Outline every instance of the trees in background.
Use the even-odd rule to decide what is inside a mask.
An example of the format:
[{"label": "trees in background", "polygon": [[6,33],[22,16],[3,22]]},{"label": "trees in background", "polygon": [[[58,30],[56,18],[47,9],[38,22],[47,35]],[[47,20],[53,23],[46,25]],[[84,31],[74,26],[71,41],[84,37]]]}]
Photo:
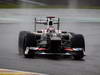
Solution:
[{"label": "trees in background", "polygon": [[[32,0],[35,1],[42,2],[47,4],[50,5],[69,5],[67,4],[71,1],[75,2],[75,0]],[[100,6],[100,0],[77,0],[78,3],[76,4],[79,6]]]},{"label": "trees in background", "polygon": [[67,5],[68,4],[68,0],[32,0],[35,1],[44,3],[48,5]]},{"label": "trees in background", "polygon": [[100,0],[78,0],[79,7],[80,6],[100,6]]},{"label": "trees in background", "polygon": [[16,3],[20,0],[0,0],[0,3]]},{"label": "trees in background", "polygon": [[[69,1],[71,1],[75,2],[75,0],[29,0],[32,1],[41,2],[46,4],[49,5],[66,5],[66,7],[69,3]],[[77,0],[77,6],[100,6],[100,0]],[[0,0],[0,3],[16,3],[20,2],[20,0]]]}]

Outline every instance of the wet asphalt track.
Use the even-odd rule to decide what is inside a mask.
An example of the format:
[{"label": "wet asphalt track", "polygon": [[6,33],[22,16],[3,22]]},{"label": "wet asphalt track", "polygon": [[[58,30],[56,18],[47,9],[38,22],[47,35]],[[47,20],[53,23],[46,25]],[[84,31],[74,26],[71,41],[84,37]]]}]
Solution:
[{"label": "wet asphalt track", "polygon": [[[81,10],[76,10],[58,9],[33,9],[35,10],[27,9],[29,10],[23,9],[0,9],[0,68],[4,68],[11,69],[27,71],[45,73],[51,75],[100,75],[100,24],[99,20],[100,16],[100,10],[85,10],[87,9]],[[61,29],[78,33],[82,33],[85,37],[86,47],[86,58],[85,56],[83,60],[73,60],[69,58],[61,58],[58,60],[54,60],[43,57],[39,57],[34,59],[29,59],[23,58],[23,57],[18,55],[18,33],[22,30],[28,30],[33,31],[33,28],[32,21],[35,15],[36,16],[46,16],[48,15],[55,15],[65,19],[61,22],[62,26]],[[66,21],[66,18],[71,18],[70,20]],[[84,22],[83,18],[86,19]],[[78,19],[78,20],[76,19],[77,17]]]}]

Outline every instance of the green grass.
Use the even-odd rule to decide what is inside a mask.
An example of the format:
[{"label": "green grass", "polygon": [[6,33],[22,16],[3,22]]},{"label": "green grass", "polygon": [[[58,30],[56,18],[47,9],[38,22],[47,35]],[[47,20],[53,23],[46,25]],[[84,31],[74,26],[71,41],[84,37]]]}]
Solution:
[{"label": "green grass", "polygon": [[18,4],[7,3],[5,4],[0,4],[0,8],[67,8],[64,6],[37,6],[26,4],[25,4],[22,6]]},{"label": "green grass", "polygon": [[65,6],[37,6],[26,4],[22,5],[22,6],[18,4],[13,4],[9,3],[7,4],[0,4],[0,8],[68,8]]},{"label": "green grass", "polygon": [[85,9],[100,9],[100,6],[82,6],[78,8]]},{"label": "green grass", "polygon": [[[20,4],[7,3],[2,3],[1,5],[0,3],[0,8],[47,8],[45,9],[49,8],[47,9],[52,8],[56,9],[55,8],[57,9],[62,8],[69,8],[66,6],[61,5],[55,6],[37,6],[26,4],[23,5],[25,6],[18,5]],[[81,7],[77,7],[80,9],[100,9],[100,6],[79,6]]]},{"label": "green grass", "polygon": [[10,3],[5,3],[7,4],[3,3],[5,4],[0,4],[0,8],[19,8],[19,5]]}]

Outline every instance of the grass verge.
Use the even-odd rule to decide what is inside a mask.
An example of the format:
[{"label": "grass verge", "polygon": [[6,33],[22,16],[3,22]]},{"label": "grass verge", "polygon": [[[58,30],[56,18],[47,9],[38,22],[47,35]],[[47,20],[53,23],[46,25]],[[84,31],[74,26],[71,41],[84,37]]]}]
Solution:
[{"label": "grass verge", "polygon": [[3,3],[1,4],[0,2],[0,8],[19,8],[19,5],[17,4],[7,3]]},{"label": "grass verge", "polygon": [[[48,6],[36,6],[28,4],[24,4],[24,6],[20,5],[21,4],[8,3],[0,3],[0,8],[2,9],[7,8],[5,9],[10,8],[8,9],[13,8],[46,8],[47,9],[52,8],[56,9],[55,8],[57,9],[62,8],[69,8],[66,6],[60,5],[54,6],[50,5],[52,6],[46,5]],[[77,8],[79,9],[100,9],[100,6],[81,6],[79,7]]]}]

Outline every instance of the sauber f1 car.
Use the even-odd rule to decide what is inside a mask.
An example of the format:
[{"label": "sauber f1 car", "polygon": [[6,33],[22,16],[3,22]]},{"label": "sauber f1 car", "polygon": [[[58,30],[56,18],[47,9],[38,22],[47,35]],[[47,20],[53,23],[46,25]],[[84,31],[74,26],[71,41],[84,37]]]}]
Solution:
[{"label": "sauber f1 car", "polygon": [[[84,55],[85,49],[85,43],[84,38],[82,34],[76,34],[72,32],[68,32],[61,30],[60,29],[60,18],[56,18],[52,16],[48,16],[50,17],[46,17],[44,21],[44,19],[39,19],[35,18],[34,23],[34,32],[22,31],[20,32],[19,37],[19,52],[20,54],[25,56],[27,58],[32,58],[36,55],[59,55],[63,56],[68,55],[72,56],[75,59],[81,59],[83,58],[85,54]],[[42,25],[46,26],[46,28],[42,30],[37,30],[37,24],[44,24]],[[53,26],[57,25],[56,26],[56,27]]]}]

